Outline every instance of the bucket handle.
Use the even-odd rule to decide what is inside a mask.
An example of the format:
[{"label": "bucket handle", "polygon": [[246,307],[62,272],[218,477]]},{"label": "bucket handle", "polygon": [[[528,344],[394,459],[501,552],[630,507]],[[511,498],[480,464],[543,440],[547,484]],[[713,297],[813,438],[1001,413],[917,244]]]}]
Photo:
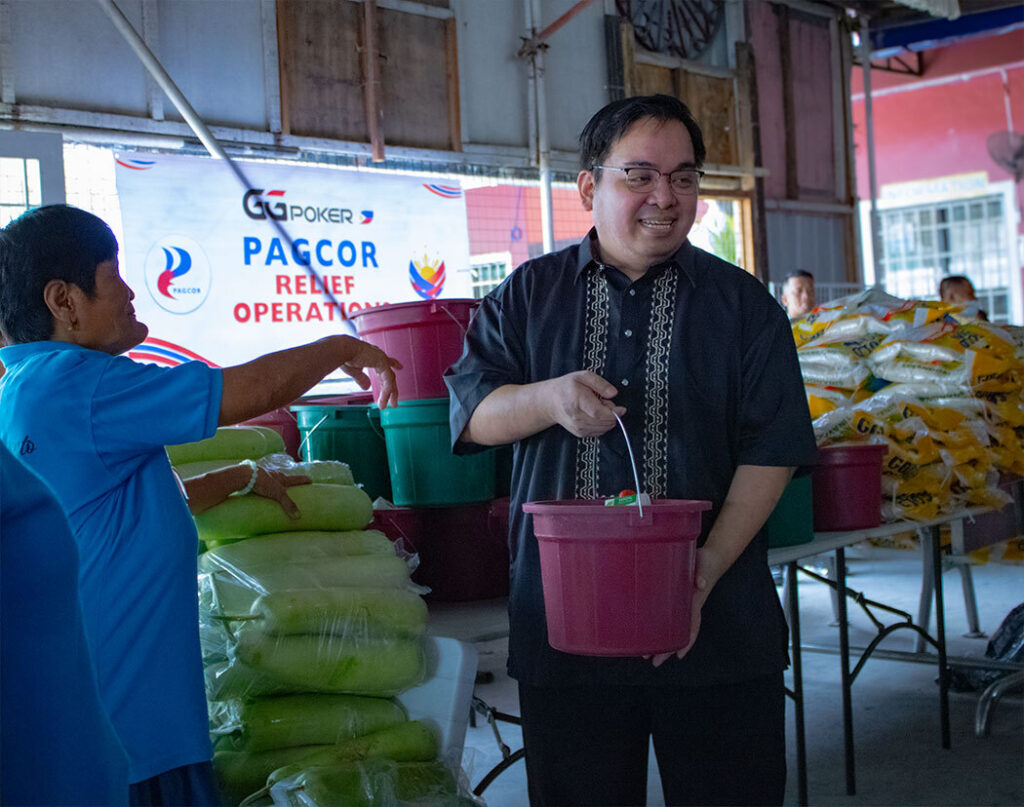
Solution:
[{"label": "bucket handle", "polygon": [[613,414],[618,422],[624,437],[631,464],[635,482],[636,502],[639,512],[640,519],[643,519],[643,507],[641,499],[641,492],[638,474],[634,456],[626,429],[620,416],[613,411]]},{"label": "bucket handle", "polygon": [[448,316],[459,328],[462,334],[463,338],[465,338],[467,333],[467,328],[462,323],[449,309],[439,302],[436,302],[437,308]]},{"label": "bucket handle", "polygon": [[301,444],[304,448],[302,455],[306,461],[310,461],[309,452],[309,440],[314,432],[330,417],[330,414],[326,414],[304,435]]},{"label": "bucket handle", "polygon": [[366,416],[371,429],[378,438],[385,441],[385,436],[381,427],[375,423],[372,414],[371,408],[367,406],[366,412]]}]

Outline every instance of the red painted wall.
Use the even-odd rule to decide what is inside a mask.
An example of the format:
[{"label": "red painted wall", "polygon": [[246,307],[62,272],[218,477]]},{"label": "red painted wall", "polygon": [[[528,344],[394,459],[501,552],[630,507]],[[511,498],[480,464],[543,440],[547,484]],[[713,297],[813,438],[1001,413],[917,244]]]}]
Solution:
[{"label": "red painted wall", "polygon": [[[466,190],[467,215],[471,255],[494,252],[511,252],[513,268],[529,258],[531,244],[535,253],[542,251],[543,233],[541,225],[539,188],[533,186],[502,185],[493,187]],[[593,226],[590,214],[583,210],[577,190],[563,187],[552,189],[552,212],[555,241],[578,240]]]},{"label": "red painted wall", "polygon": [[[1007,130],[1006,102],[1008,98],[1015,131],[1024,131],[1024,30],[925,52],[925,76],[913,81],[878,71],[872,72],[876,173],[877,184],[925,179],[953,174],[987,171],[990,181],[1002,181],[1012,177],[987,154],[986,139],[992,133]],[[861,72],[858,68],[852,76],[853,108],[857,164],[858,196],[869,199],[868,173]],[[1018,185],[1018,204],[1022,191]]]}]

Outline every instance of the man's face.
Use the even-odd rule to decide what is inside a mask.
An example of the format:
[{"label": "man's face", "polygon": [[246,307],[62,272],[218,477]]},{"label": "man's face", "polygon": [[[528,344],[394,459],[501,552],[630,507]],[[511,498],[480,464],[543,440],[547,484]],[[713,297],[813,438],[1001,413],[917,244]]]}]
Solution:
[{"label": "man's face", "polygon": [[787,280],[783,291],[782,301],[790,318],[801,317],[812,311],[816,304],[814,282],[812,278],[802,277],[792,277]]},{"label": "man's face", "polygon": [[973,286],[970,282],[959,282],[949,284],[943,301],[952,304],[959,304],[977,300]]},{"label": "man's face", "polygon": [[655,168],[663,173],[655,189],[647,193],[636,193],[627,189],[623,171],[580,171],[578,186],[584,209],[592,212],[602,260],[613,265],[635,280],[646,272],[648,268],[670,257],[685,241],[695,218],[698,195],[676,195],[671,189],[667,174],[682,168],[695,168],[693,145],[685,125],[678,120],[663,122],[650,118],[643,118],[632,125],[614,145],[602,164],[606,166]]}]

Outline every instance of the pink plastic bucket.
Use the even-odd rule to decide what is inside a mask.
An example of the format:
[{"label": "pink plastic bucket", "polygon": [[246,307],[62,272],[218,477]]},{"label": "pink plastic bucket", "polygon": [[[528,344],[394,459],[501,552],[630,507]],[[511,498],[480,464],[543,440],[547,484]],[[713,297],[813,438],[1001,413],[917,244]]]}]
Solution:
[{"label": "pink plastic bucket", "polygon": [[[465,332],[480,300],[455,298],[392,304],[362,310],[350,314],[360,338],[380,348],[403,364],[403,369],[396,372],[401,400],[411,400],[448,397],[448,391],[442,377],[443,372],[461,356]],[[371,387],[375,400],[379,392],[379,381],[371,371]]]},{"label": "pink plastic bucket", "polygon": [[881,463],[888,449],[882,445],[859,444],[831,446],[819,449],[817,464],[813,474],[814,529],[818,531],[842,531],[871,528],[879,525],[881,521]]},{"label": "pink plastic bucket", "polygon": [[689,500],[657,500],[645,507],[642,520],[636,506],[605,507],[601,501],[582,500],[531,502],[522,506],[525,512],[533,515],[534,531],[538,539],[549,642],[553,648],[569,653],[592,656],[633,656],[675,651],[686,646],[689,640],[697,539],[701,529],[701,512],[711,508],[710,502]]}]

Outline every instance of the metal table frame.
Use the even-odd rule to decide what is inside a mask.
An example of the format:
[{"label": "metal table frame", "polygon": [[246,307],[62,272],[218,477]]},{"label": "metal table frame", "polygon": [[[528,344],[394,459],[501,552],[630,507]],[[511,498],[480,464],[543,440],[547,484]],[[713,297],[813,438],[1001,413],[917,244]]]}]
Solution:
[{"label": "metal table frame", "polygon": [[[885,637],[896,630],[909,629],[917,633],[921,644],[926,642],[936,649],[935,655],[924,652],[883,651],[884,657],[915,661],[928,660],[937,663],[939,682],[940,738],[943,749],[950,749],[949,700],[949,674],[946,648],[940,529],[943,524],[961,524],[963,520],[986,511],[976,508],[922,522],[901,521],[861,530],[816,533],[812,542],[792,546],[773,548],[768,551],[768,564],[786,566],[787,609],[790,621],[792,656],[793,686],[787,693],[794,701],[799,805],[807,805],[806,746],[803,689],[798,587],[796,581],[799,560],[829,552],[835,555],[835,580],[828,580],[806,570],[801,571],[836,588],[843,595],[837,598],[837,610],[844,732],[846,788],[848,795],[855,795],[856,787],[852,703],[852,685],[857,675]],[[927,634],[927,626],[915,624],[910,614],[867,599],[845,586],[845,548],[868,539],[888,537],[899,533],[916,530],[921,535],[925,574],[932,579],[936,618],[936,637]],[[852,670],[849,636],[847,596],[853,599],[865,609],[879,633],[866,648],[860,649],[861,654]],[[901,617],[899,621],[885,625],[870,611],[871,606]]]}]

